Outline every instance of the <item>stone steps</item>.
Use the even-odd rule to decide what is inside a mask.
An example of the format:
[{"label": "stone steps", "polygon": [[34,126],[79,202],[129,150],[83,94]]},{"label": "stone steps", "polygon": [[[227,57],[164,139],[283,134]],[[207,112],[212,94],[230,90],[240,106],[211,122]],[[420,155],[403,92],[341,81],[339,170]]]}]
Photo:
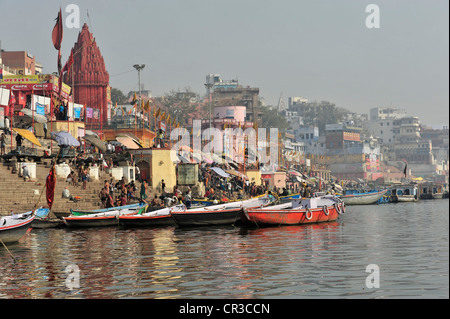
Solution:
[{"label": "stone steps", "polygon": [[[5,165],[0,164],[0,215],[5,215],[10,214],[11,210],[17,213],[28,211],[34,208],[40,197],[38,207],[43,206],[47,206],[44,187],[45,181],[49,171],[49,165],[39,164],[36,167],[36,177],[31,181],[25,181],[16,174],[12,174],[12,171]],[[71,208],[75,209],[98,209],[100,205],[98,194],[103,186],[103,180],[92,181],[87,183],[87,187],[84,191],[81,186],[76,187],[68,184],[64,178],[57,178],[55,190],[54,201],[52,211],[59,212],[69,212]],[[72,196],[78,196],[82,198],[77,202],[70,201],[61,197],[62,191],[65,187],[69,187],[70,192]],[[39,195],[44,192],[41,197]]]}]

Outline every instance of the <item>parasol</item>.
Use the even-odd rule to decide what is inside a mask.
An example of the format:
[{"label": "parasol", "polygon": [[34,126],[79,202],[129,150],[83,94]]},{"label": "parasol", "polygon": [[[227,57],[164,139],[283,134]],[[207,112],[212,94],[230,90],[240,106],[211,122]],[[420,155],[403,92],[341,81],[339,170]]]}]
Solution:
[{"label": "parasol", "polygon": [[33,110],[26,108],[24,108],[19,111],[21,112],[25,115],[31,118],[34,118],[35,121],[39,123],[45,123],[47,122],[47,118],[44,115],[38,114],[37,113],[32,111]]},{"label": "parasol", "polygon": [[59,145],[74,146],[76,147],[80,146],[80,142],[67,131],[61,131],[57,132],[51,132],[52,139],[56,141]]},{"label": "parasol", "polygon": [[125,146],[129,149],[138,149],[140,148],[138,144],[133,140],[130,137],[126,136],[117,136],[116,139],[118,142]]},{"label": "parasol", "polygon": [[14,128],[13,127],[13,131],[14,131],[18,134],[32,143],[40,147],[42,146],[34,134],[30,131],[26,129]]},{"label": "parasol", "polygon": [[245,175],[237,171],[233,170],[225,170],[225,172],[231,175],[233,175],[237,177],[240,177],[244,179],[248,179],[249,178]]},{"label": "parasol", "polygon": [[296,171],[292,170],[288,172],[290,173],[288,174],[300,177],[302,177],[302,174]]},{"label": "parasol", "polygon": [[99,149],[103,152],[106,152],[107,148],[104,141],[94,135],[85,135],[83,138]]}]

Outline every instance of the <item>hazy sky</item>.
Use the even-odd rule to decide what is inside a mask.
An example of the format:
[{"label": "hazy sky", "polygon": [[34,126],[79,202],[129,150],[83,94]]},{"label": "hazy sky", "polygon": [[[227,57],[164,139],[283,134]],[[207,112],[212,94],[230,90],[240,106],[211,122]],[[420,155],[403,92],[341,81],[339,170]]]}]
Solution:
[{"label": "hazy sky", "polygon": [[[110,85],[125,92],[137,89],[138,77],[132,64],[146,64],[141,74],[141,83],[156,96],[189,86],[194,91],[203,95],[206,74],[219,73],[225,80],[238,79],[241,85],[260,88],[260,95],[267,104],[276,106],[281,93],[287,106],[289,96],[302,96],[311,100],[327,100],[357,113],[368,113],[370,108],[391,106],[406,110],[409,115],[418,116],[422,123],[429,125],[449,125],[449,0],[276,0],[173,0],[121,1],[117,0],[71,1],[0,0],[0,41],[4,50],[25,50],[36,56],[37,60],[43,64],[45,74],[56,70],[57,52],[51,43],[51,33],[58,10],[62,8],[64,21],[70,13],[64,12],[68,4],[76,4],[80,10],[80,29],[65,27],[62,50],[64,64],[83,24],[88,23],[99,46],[110,76]],[[365,22],[368,14],[365,7],[370,4],[377,4],[380,10],[380,28],[367,29]]]}]

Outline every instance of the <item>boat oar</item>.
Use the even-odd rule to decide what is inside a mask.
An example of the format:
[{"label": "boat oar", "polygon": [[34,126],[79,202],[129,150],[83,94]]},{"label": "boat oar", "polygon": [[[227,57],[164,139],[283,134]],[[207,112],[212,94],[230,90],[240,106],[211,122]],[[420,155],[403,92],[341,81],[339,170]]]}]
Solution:
[{"label": "boat oar", "polygon": [[16,261],[14,257],[5,244],[1,238],[0,239],[0,240],[2,244],[10,255],[14,262],[15,264],[16,262]]}]

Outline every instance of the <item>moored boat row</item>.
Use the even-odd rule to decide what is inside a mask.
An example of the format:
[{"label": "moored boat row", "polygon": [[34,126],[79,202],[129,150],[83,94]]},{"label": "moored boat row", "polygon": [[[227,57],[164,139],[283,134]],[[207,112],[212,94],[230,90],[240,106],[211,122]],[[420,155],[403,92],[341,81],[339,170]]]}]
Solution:
[{"label": "moored boat row", "polygon": [[187,209],[185,205],[181,204],[170,207],[153,208],[147,205],[132,209],[122,210],[118,208],[104,212],[90,213],[83,215],[71,216],[63,218],[65,224],[70,227],[90,227],[113,226],[117,225],[128,227],[167,226],[169,225],[181,227],[200,226],[233,225],[239,223],[252,224],[257,226],[264,225],[284,225],[303,224],[333,221],[337,219],[338,215],[345,211],[345,205],[338,197],[331,195],[305,199],[293,199],[285,203],[273,205],[273,198],[266,196],[240,201],[197,208]]}]

